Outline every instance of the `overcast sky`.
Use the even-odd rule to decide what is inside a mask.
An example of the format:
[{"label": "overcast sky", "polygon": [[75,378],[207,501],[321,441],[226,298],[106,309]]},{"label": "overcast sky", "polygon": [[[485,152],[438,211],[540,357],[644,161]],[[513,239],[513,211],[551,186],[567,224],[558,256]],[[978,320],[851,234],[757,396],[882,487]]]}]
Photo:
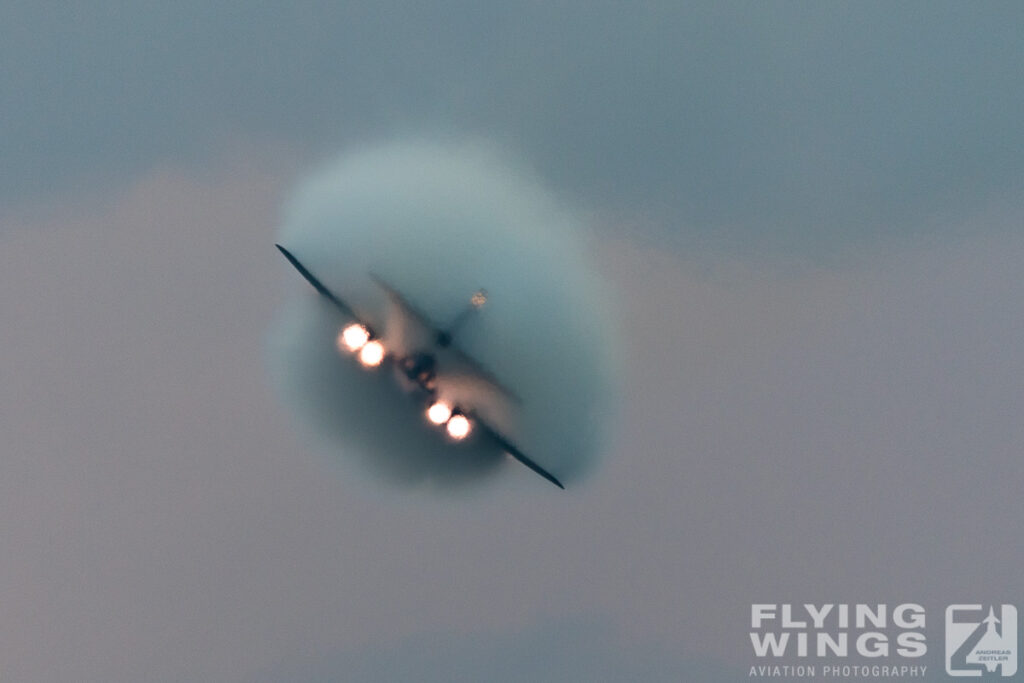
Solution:
[{"label": "overcast sky", "polygon": [[[241,3],[80,3],[71,8],[10,1],[0,5],[0,430],[0,679],[33,682],[191,681],[454,680],[744,680],[749,664],[750,602],[919,602],[929,607],[929,654],[940,656],[942,609],[956,601],[1021,602],[1024,421],[1024,134],[1024,8],[1014,3],[707,4],[517,3],[283,3],[276,9]],[[438,496],[369,484],[318,451],[276,403],[266,381],[264,336],[295,277],[272,248],[283,199],[304,168],[354,145],[406,135],[486,138],[504,146],[598,229],[592,259],[614,288],[628,343],[619,442],[590,479],[562,494],[519,467],[465,496]]]}]

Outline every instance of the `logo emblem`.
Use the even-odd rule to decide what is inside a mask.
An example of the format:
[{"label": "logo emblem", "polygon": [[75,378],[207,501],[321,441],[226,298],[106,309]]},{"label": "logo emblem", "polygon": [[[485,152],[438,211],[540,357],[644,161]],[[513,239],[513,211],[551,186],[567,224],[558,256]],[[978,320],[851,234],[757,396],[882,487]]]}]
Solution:
[{"label": "logo emblem", "polygon": [[1018,613],[1015,607],[1007,604],[998,605],[961,604],[949,606],[946,611],[945,630],[946,672],[952,676],[990,676],[994,674],[1004,677],[1014,676],[1018,667],[1017,644]]}]

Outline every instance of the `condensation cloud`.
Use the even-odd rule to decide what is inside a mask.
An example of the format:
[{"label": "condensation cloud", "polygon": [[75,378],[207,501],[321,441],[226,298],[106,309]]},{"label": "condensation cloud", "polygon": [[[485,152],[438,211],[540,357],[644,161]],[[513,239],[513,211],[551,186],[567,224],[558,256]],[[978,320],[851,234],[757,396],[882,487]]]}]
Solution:
[{"label": "condensation cloud", "polygon": [[[589,266],[587,234],[578,217],[555,201],[540,185],[489,147],[477,144],[443,144],[416,142],[367,148],[349,154],[315,172],[300,185],[285,208],[279,240],[332,290],[378,326],[386,326],[387,302],[371,273],[389,282],[440,326],[454,318],[477,289],[486,288],[489,302],[460,331],[456,343],[513,390],[521,402],[500,408],[489,396],[477,398],[523,450],[567,484],[575,480],[592,464],[610,435],[615,393],[614,344],[608,296]],[[454,446],[423,418],[423,404],[404,394],[385,367],[370,372],[335,349],[335,337],[346,320],[281,260],[295,292],[276,321],[269,338],[271,374],[282,398],[342,461],[356,460],[367,470],[396,482],[456,485],[496,471],[506,459],[502,452],[481,439]]]}]

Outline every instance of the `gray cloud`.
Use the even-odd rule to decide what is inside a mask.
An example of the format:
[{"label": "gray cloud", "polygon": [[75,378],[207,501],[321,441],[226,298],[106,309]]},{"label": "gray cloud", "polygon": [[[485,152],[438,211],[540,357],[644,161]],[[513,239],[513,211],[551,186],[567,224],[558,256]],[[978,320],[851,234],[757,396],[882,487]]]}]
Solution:
[{"label": "gray cloud", "polygon": [[309,1],[253,8],[250,3],[87,3],[60,10],[31,3],[7,3],[0,25],[0,106],[6,113],[0,136],[0,192],[7,199],[99,178],[122,178],[161,159],[201,160],[227,145],[275,140],[301,148],[313,159],[356,141],[399,134],[480,133],[524,153],[556,189],[644,227],[680,244],[827,252],[880,235],[935,232],[937,216],[962,220],[995,193],[1014,190],[1024,172],[1019,126],[1024,97],[1019,75],[1024,69],[1024,10],[1012,2],[970,6],[958,3],[745,4],[653,2],[627,8],[615,3],[476,3],[454,0],[424,6],[413,2],[332,3]]},{"label": "gray cloud", "polygon": [[[961,226],[965,241],[904,248],[838,269],[692,255],[687,259],[620,240],[604,243],[601,271],[620,294],[628,336],[622,430],[616,449],[585,485],[550,493],[530,472],[510,464],[473,500],[456,500],[368,484],[308,449],[265,387],[263,330],[296,278],[273,250],[274,215],[285,181],[240,163],[201,179],[173,169],[152,174],[96,210],[67,210],[51,223],[7,224],[1,258],[0,430],[4,435],[4,476],[0,481],[0,662],[21,681],[259,680],[258,676],[342,651],[370,671],[386,649],[414,640],[399,667],[422,660],[416,634],[439,644],[527,642],[569,615],[596,614],[623,634],[624,659],[635,663],[657,642],[746,671],[750,601],[920,601],[935,616],[951,600],[1004,601],[1019,593],[1022,397],[1019,386],[1021,305],[1019,207],[1003,207]],[[564,665],[584,655],[568,629]],[[931,622],[929,642],[938,649],[942,624]]]},{"label": "gray cloud", "polygon": [[635,642],[597,614],[585,618],[563,618],[532,625],[520,631],[501,631],[428,633],[357,649],[342,649],[329,655],[312,656],[272,667],[255,678],[255,683],[290,681],[294,683],[375,682],[381,683],[411,681],[523,683],[568,682],[619,683],[623,681],[670,682],[689,680],[717,683],[746,680],[746,675],[712,660],[691,657],[654,642]]},{"label": "gray cloud", "polygon": [[[488,292],[487,305],[459,330],[457,344],[516,393],[518,403],[477,382],[460,382],[460,371],[440,357],[442,399],[478,412],[563,483],[575,481],[606,445],[615,400],[614,355],[607,296],[586,257],[588,243],[578,222],[525,176],[515,173],[480,146],[415,143],[386,145],[346,156],[306,180],[288,204],[280,241],[394,347],[410,342],[390,317],[383,292],[370,278],[371,273],[390,283],[442,328],[468,304],[469,296],[483,286]],[[294,289],[305,295],[280,318],[271,337],[273,373],[287,401],[332,440],[331,449],[349,457],[359,456],[368,468],[399,481],[445,485],[494,470],[501,461],[502,450],[482,440],[454,446],[423,418],[421,402],[405,395],[387,367],[370,372],[335,350],[335,338],[346,321],[295,273]]]}]

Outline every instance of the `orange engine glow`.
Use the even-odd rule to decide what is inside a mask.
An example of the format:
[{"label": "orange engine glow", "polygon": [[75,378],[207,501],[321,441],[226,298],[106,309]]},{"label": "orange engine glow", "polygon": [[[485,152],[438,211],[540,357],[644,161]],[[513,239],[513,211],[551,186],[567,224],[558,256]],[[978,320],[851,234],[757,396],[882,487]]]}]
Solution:
[{"label": "orange engine glow", "polygon": [[450,417],[447,423],[447,430],[449,435],[456,440],[461,440],[468,436],[471,430],[471,424],[468,418],[461,414],[457,414]]},{"label": "orange engine glow", "polygon": [[359,353],[359,360],[365,367],[376,367],[383,361],[385,354],[384,346],[377,340],[367,342],[363,345]]},{"label": "orange engine glow", "polygon": [[426,414],[429,421],[436,425],[442,425],[446,423],[452,415],[452,411],[450,406],[443,402],[439,401],[432,404],[428,409]]},{"label": "orange engine glow", "polygon": [[341,350],[347,350],[353,353],[363,348],[368,342],[370,337],[369,332],[365,326],[356,323],[346,326],[339,335],[337,341],[338,348]]}]

